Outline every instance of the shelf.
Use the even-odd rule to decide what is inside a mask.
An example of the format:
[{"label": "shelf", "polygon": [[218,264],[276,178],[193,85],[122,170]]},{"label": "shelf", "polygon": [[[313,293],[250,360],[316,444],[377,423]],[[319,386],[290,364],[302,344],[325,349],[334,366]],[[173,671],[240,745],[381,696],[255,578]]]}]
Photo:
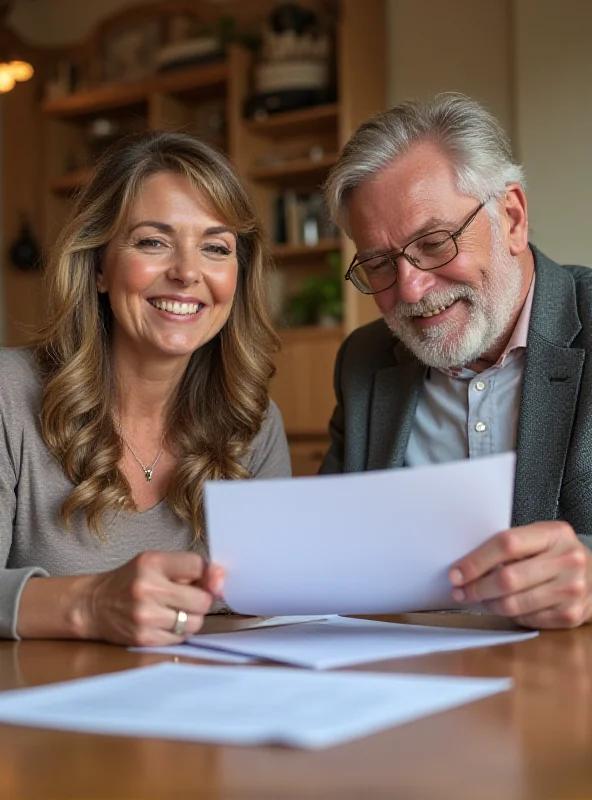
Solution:
[{"label": "shelf", "polygon": [[51,190],[56,193],[68,193],[83,188],[90,180],[94,172],[93,168],[84,168],[78,170],[72,171],[51,180],[50,185]]},{"label": "shelf", "polygon": [[336,163],[337,159],[337,153],[329,153],[322,158],[317,160],[313,160],[307,157],[279,163],[264,167],[254,168],[249,171],[249,178],[252,180],[267,181],[293,177],[314,175],[324,173]]},{"label": "shelf", "polygon": [[339,238],[321,240],[317,245],[302,245],[276,244],[271,247],[271,254],[273,258],[282,260],[313,257],[316,255],[322,255],[340,249],[341,243]]},{"label": "shelf", "polygon": [[291,111],[274,114],[259,120],[255,119],[245,122],[245,126],[249,132],[260,135],[275,138],[300,134],[337,129],[339,107],[337,103],[332,103]]},{"label": "shelf", "polygon": [[77,92],[67,96],[46,100],[42,105],[42,110],[46,115],[56,117],[67,117],[84,116],[112,109],[148,103],[150,96],[159,93],[179,94],[199,89],[204,90],[221,88],[227,82],[228,70],[226,62],[218,62],[212,64],[175,70],[154,75],[135,81],[105,84],[89,90]]}]

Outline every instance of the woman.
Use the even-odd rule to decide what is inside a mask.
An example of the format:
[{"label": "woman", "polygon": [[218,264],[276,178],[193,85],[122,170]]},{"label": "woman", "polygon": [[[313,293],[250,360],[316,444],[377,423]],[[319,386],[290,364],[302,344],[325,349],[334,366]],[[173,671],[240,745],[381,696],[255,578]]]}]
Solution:
[{"label": "woman", "polygon": [[0,351],[0,414],[4,441],[0,441],[0,565],[0,635],[6,637],[49,637],[99,639],[121,644],[160,645],[176,643],[198,630],[223,582],[223,570],[207,564],[202,491],[206,480],[290,475],[289,456],[279,413],[267,394],[276,339],[267,317],[266,261],[261,232],[250,202],[229,162],[212,147],[180,133],[151,133],[123,141],[103,158],[62,234],[48,272],[48,323],[35,350]]}]

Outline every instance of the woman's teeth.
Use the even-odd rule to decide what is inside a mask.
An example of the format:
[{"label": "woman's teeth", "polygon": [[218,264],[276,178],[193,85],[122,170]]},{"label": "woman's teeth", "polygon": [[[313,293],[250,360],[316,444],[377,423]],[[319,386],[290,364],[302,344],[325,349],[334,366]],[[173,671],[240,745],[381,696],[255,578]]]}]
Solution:
[{"label": "woman's teeth", "polygon": [[183,315],[196,314],[203,306],[203,304],[195,303],[181,303],[177,301],[169,301],[157,299],[149,300],[151,305],[160,310],[179,315]]}]

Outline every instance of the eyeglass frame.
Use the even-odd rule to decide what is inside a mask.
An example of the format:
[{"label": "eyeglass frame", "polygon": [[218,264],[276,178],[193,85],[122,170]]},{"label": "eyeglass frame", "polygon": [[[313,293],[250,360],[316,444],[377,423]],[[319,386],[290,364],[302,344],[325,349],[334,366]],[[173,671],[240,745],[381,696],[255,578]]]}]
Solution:
[{"label": "eyeglass frame", "polygon": [[[395,270],[397,267],[396,260],[402,256],[414,267],[422,271],[431,271],[439,269],[454,260],[459,253],[458,240],[468,227],[474,220],[480,211],[486,204],[490,198],[484,201],[474,210],[457,231],[453,232],[444,229],[440,229],[425,233],[408,242],[399,252],[387,251],[370,256],[361,261],[357,261],[358,254],[356,253],[345,275],[345,280],[351,281],[355,288],[364,294],[369,295],[376,295],[393,287],[397,281],[397,274],[392,283],[382,289],[375,291],[368,291],[358,285],[352,277],[353,272],[357,267],[362,265],[375,258],[386,257],[392,260]],[[456,251],[454,255],[442,264],[435,267],[423,268],[414,263],[415,259],[406,253],[407,248],[419,240],[427,236],[434,235],[438,233],[445,233],[451,238],[455,246]]]}]

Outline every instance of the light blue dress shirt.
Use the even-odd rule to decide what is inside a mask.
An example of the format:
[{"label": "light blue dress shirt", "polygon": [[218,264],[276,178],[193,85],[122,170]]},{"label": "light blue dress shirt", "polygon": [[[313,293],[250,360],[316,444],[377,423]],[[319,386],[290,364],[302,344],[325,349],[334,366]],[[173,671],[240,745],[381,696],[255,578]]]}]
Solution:
[{"label": "light blue dress shirt", "polygon": [[405,465],[410,467],[468,458],[474,458],[511,451],[516,448],[518,416],[525,357],[525,348],[518,348],[507,355],[502,366],[493,365],[479,374],[464,367],[456,377],[434,369],[428,371],[418,403],[414,423],[405,455]]},{"label": "light blue dress shirt", "polygon": [[469,458],[476,458],[516,450],[519,407],[524,370],[529,323],[534,293],[535,277],[533,276],[529,290],[508,345],[496,363],[479,374],[465,367],[442,371],[429,368],[419,398],[414,421],[404,460],[405,466],[411,467]]}]

